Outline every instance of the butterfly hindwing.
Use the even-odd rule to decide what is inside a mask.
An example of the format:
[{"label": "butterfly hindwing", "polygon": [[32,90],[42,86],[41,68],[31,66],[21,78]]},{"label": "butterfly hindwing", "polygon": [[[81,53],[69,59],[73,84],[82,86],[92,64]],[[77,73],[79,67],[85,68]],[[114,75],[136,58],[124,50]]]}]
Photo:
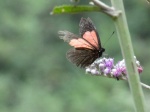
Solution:
[{"label": "butterfly hindwing", "polygon": [[84,68],[85,67],[93,63],[94,60],[98,58],[98,52],[94,52],[93,50],[87,49],[75,49],[73,48],[69,50],[66,55],[67,59],[71,62],[75,64],[77,65],[75,66],[79,66]]}]

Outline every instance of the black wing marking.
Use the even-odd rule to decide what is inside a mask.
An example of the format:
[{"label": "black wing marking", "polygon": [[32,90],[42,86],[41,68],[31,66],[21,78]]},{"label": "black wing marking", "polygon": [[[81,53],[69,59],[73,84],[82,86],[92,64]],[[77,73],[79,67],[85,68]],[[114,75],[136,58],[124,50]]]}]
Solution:
[{"label": "black wing marking", "polygon": [[87,18],[81,18],[79,25],[80,29],[79,28],[79,32],[81,36],[81,38],[86,31],[91,31],[96,30],[96,29],[93,23],[90,18],[85,19]]},{"label": "black wing marking", "polygon": [[77,65],[75,66],[79,66],[84,68],[85,67],[93,63],[99,56],[98,55],[98,51],[96,52],[92,51],[94,50],[84,49],[71,49],[67,52],[66,56],[69,61],[75,64]]}]

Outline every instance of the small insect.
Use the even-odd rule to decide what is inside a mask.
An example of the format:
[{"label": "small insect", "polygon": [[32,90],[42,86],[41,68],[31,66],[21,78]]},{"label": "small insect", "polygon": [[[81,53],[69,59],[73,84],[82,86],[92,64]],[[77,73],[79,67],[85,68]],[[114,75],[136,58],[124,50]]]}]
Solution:
[{"label": "small insect", "polygon": [[93,23],[90,18],[81,18],[79,25],[80,29],[79,30],[80,36],[74,34],[68,31],[60,31],[58,32],[60,39],[63,39],[64,41],[69,43],[69,45],[74,47],[75,48],[71,48],[66,54],[67,59],[74,64],[76,64],[76,66],[78,66],[82,68],[84,68],[88,66],[93,63],[96,59],[102,56],[102,54],[105,50],[106,49],[102,48],[99,36]]}]

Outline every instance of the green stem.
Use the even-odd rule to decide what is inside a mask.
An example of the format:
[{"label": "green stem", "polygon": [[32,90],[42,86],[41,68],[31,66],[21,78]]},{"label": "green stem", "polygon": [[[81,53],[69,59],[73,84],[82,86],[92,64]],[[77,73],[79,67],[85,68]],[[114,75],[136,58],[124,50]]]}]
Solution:
[{"label": "green stem", "polygon": [[122,13],[119,17],[114,20],[115,22],[115,24],[119,40],[119,41],[121,48],[122,53],[125,60],[126,65],[127,69],[128,77],[129,78],[128,80],[132,94],[135,106],[136,112],[145,112],[145,108],[144,108],[145,106],[143,94],[142,89],[140,83],[140,81],[138,71],[137,71],[135,62],[134,57],[134,53],[131,41],[130,35],[127,24],[125,13],[124,9],[123,2],[122,0],[111,0],[113,7],[117,10],[121,10],[122,12]]}]

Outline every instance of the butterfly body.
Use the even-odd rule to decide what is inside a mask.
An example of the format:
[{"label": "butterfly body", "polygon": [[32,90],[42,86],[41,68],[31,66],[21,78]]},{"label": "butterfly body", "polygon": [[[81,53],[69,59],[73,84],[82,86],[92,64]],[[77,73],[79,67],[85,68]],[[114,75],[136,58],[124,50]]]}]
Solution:
[{"label": "butterfly body", "polygon": [[59,31],[60,36],[61,34],[60,38],[69,43],[69,45],[74,47],[67,52],[66,56],[68,59],[70,61],[78,66],[83,67],[85,67],[91,64],[98,58],[102,56],[102,54],[105,50],[105,49],[101,47],[101,44],[98,33],[97,32],[95,27],[92,22],[90,18],[84,19],[86,18],[81,18],[81,20],[79,24],[80,28],[80,36],[78,36],[68,31]]}]

